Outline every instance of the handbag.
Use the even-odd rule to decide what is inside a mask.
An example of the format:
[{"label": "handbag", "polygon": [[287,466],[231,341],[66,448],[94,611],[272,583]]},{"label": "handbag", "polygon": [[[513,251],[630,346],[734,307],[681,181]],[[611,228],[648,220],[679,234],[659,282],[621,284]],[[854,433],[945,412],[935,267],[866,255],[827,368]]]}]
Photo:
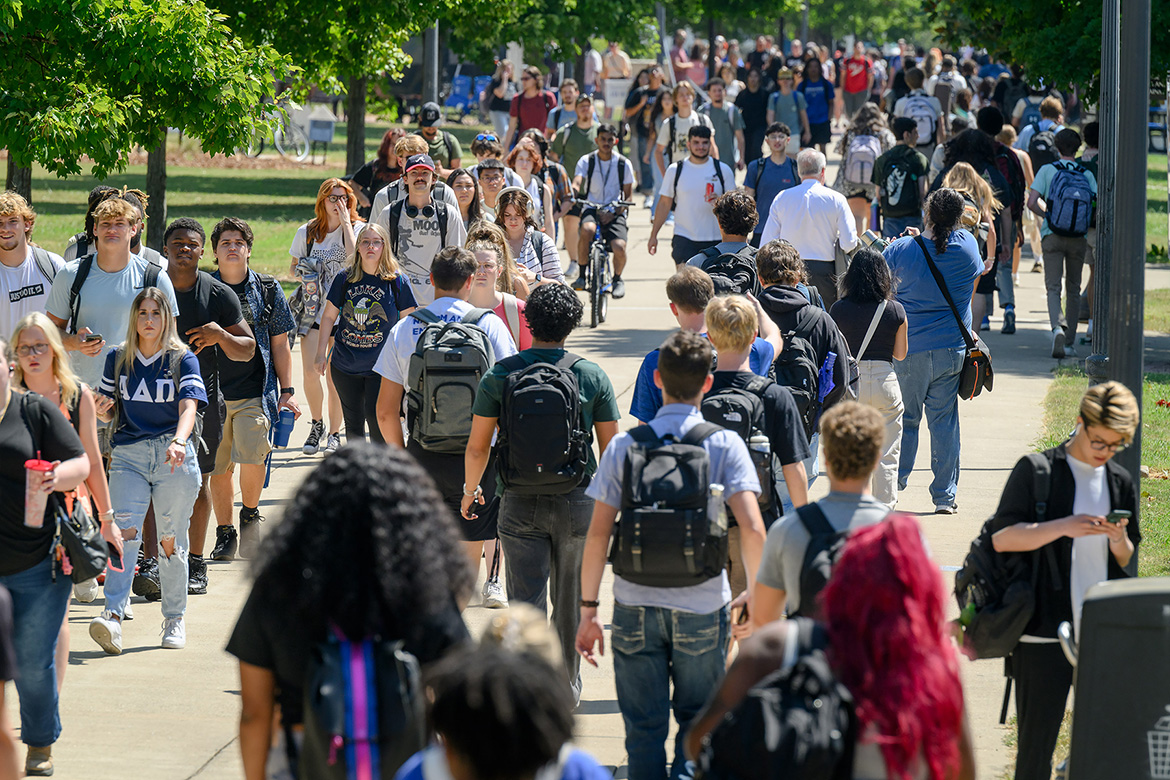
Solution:
[{"label": "handbag", "polygon": [[966,350],[960,375],[958,396],[967,401],[977,396],[984,390],[992,392],[994,377],[990,352],[983,340],[977,336],[973,338],[969,330],[964,324],[941,274],[930,254],[921,236],[914,236],[916,241],[925,257],[931,273],[950,308],[963,338]]}]

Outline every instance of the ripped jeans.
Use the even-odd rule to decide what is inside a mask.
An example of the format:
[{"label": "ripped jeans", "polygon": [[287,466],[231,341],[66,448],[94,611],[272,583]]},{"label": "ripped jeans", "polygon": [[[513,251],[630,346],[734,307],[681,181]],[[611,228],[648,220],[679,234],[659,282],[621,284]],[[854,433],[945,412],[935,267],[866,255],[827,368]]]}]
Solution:
[{"label": "ripped jeans", "polygon": [[[114,446],[110,460],[109,485],[116,526],[122,531],[134,529],[134,538],[124,538],[124,572],[108,570],[104,588],[106,608],[119,616],[123,615],[128,602],[147,509],[153,501],[160,550],[158,565],[162,599],[162,615],[166,618],[183,617],[187,602],[188,564],[188,531],[190,516],[202,481],[193,441],[189,443],[183,464],[172,471],[165,452],[174,435],[168,435]],[[168,542],[173,542],[173,553],[168,557],[164,550]]]}]

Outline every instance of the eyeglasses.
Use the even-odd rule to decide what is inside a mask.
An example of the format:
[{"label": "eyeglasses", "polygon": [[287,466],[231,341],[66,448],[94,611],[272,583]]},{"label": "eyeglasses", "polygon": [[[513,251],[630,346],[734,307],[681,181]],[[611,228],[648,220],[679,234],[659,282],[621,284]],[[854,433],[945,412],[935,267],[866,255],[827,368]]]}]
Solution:
[{"label": "eyeglasses", "polygon": [[484,134],[480,133],[475,137],[475,141],[486,141],[495,142],[499,140],[497,136],[493,134]]},{"label": "eyeglasses", "polygon": [[358,245],[360,247],[382,247],[385,243],[379,238],[365,238],[360,241]]},{"label": "eyeglasses", "polygon": [[493,262],[486,262],[477,264],[477,269],[481,271],[490,272],[496,270],[497,264]]},{"label": "eyeglasses", "polygon": [[502,174],[494,173],[496,174],[489,173],[485,173],[480,176],[481,182],[502,182],[505,178]]},{"label": "eyeglasses", "polygon": [[21,357],[27,357],[31,355],[42,355],[49,351],[50,345],[46,343],[38,343],[30,345],[22,345],[16,348],[16,353]]},{"label": "eyeglasses", "polygon": [[1096,451],[1109,451],[1115,453],[1121,452],[1129,447],[1129,443],[1123,441],[1111,444],[1107,442],[1095,439],[1086,432],[1086,436],[1092,449]]},{"label": "eyeglasses", "polygon": [[331,203],[339,203],[344,201],[348,201],[348,195],[339,195],[331,194],[327,196],[327,200]]}]

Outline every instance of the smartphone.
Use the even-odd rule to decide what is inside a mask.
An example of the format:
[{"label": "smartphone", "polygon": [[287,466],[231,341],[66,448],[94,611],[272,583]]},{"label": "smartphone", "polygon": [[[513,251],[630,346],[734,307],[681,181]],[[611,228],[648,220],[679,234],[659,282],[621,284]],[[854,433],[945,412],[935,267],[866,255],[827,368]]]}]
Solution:
[{"label": "smartphone", "polygon": [[82,341],[87,343],[91,342],[100,341],[104,338],[101,334],[92,333],[83,336]]},{"label": "smartphone", "polygon": [[114,545],[107,541],[108,559],[108,565],[111,570],[119,572],[124,571],[124,567],[122,557]]},{"label": "smartphone", "polygon": [[1132,517],[1132,512],[1125,510],[1113,510],[1106,517],[1106,521],[1115,524],[1119,524],[1122,518],[1129,519]]},{"label": "smartphone", "polygon": [[749,620],[749,611],[746,603],[740,610],[736,618],[736,624],[741,625],[746,624]]}]

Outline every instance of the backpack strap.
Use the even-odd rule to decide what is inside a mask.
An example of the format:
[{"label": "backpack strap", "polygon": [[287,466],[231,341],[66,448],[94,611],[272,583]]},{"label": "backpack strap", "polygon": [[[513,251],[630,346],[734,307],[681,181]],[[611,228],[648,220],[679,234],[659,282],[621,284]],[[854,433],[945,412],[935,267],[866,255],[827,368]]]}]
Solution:
[{"label": "backpack strap", "polygon": [[758,198],[758,191],[760,183],[769,158],[767,157],[761,157],[756,159],[757,168],[755,173],[753,191],[756,192]]},{"label": "backpack strap", "polygon": [[629,435],[637,445],[645,446],[661,442],[663,437],[660,437],[652,428],[649,424],[634,427],[628,431]]},{"label": "backpack strap", "polygon": [[717,245],[703,250],[701,254],[704,258],[702,270],[706,271],[707,266],[709,261],[719,257],[722,253],[717,249]]},{"label": "backpack strap", "polygon": [[505,322],[518,348],[520,343],[520,334],[519,309],[517,299],[512,295],[504,294],[503,302],[505,317]]},{"label": "backpack strap", "polygon": [[712,158],[715,169],[716,176],[719,182],[722,192],[719,194],[725,194],[727,191],[726,183],[723,175],[720,161]]},{"label": "backpack strap", "polygon": [[678,186],[681,179],[685,158],[678,160],[675,164],[676,170],[674,178],[673,189],[674,194],[672,198],[672,203],[671,210],[673,211],[677,204],[678,196]]},{"label": "backpack strap", "polygon": [[478,324],[482,318],[488,314],[492,313],[492,309],[480,308],[473,308],[460,318],[460,322],[463,324]]},{"label": "backpack strap", "polygon": [[39,269],[49,282],[51,283],[55,277],[57,270],[47,251],[40,247],[34,246],[31,247],[33,258]]},{"label": "backpack strap", "polygon": [[872,319],[855,359],[860,362],[863,358],[885,310],[887,306],[887,300],[882,300],[879,304]]},{"label": "backpack strap", "polygon": [[667,148],[671,156],[672,162],[675,153],[676,141],[676,115],[672,115],[668,120],[669,134],[669,144]]},{"label": "backpack strap", "polygon": [[[581,193],[582,197],[587,197],[591,189],[593,176],[596,168],[597,158],[597,153],[593,152],[588,155],[588,162],[586,175],[584,192]],[[604,191],[601,196],[604,197]]]},{"label": "backpack strap", "polygon": [[69,333],[77,333],[77,321],[79,314],[81,290],[89,274],[96,259],[96,254],[89,254],[82,258],[79,262],[75,277],[71,286],[69,296],[69,305],[70,317],[67,329]]},{"label": "backpack strap", "polygon": [[446,239],[448,220],[448,212],[447,205],[444,199],[440,198],[433,200],[434,205],[437,217],[440,235],[440,249],[446,248]]},{"label": "backpack strap", "polygon": [[[400,198],[389,207],[388,222],[388,231],[391,241],[391,251],[397,257],[399,250],[399,224],[404,206],[405,198]],[[445,236],[445,230],[443,232]]]},{"label": "backpack strap", "polygon": [[625,158],[619,153],[615,153],[614,160],[618,167],[618,178],[619,192],[618,196],[620,200],[624,195],[625,174],[627,158]]},{"label": "backpack strap", "polygon": [[417,308],[410,313],[410,316],[428,325],[441,322],[441,319],[433,312],[425,308]]},{"label": "backpack strap", "polygon": [[[566,351],[562,357],[554,364],[559,368],[566,369],[570,369],[583,359],[581,356]],[[641,427],[649,427],[647,426],[638,426]]]},{"label": "backpack strap", "polygon": [[144,288],[158,287],[157,282],[161,271],[161,267],[153,263],[148,262],[144,274]]},{"label": "backpack strap", "polygon": [[[1051,464],[1043,453],[1030,453],[1026,456],[1032,467],[1033,471],[1033,483],[1034,517],[1036,523],[1043,523],[1047,520],[1048,500],[1050,493]],[[1058,573],[1057,562],[1053,544],[1047,544],[1043,549],[1048,565],[1054,590],[1062,591],[1062,583]],[[1032,565],[1037,568],[1038,562],[1038,554]]]},{"label": "backpack strap", "polygon": [[691,428],[681,439],[680,443],[696,446],[701,446],[704,441],[712,435],[724,429],[720,426],[709,422],[704,421]]},{"label": "backpack strap", "polygon": [[449,164],[454,155],[453,150],[452,135],[448,131],[444,130],[442,132],[443,141],[448,155],[448,164]]},{"label": "backpack strap", "polygon": [[811,537],[829,535],[837,533],[836,529],[831,524],[821,508],[814,502],[805,505],[797,509],[797,516]]},{"label": "backpack strap", "polygon": [[767,389],[776,382],[770,378],[753,375],[746,384],[744,389],[753,394],[762,398]]}]

